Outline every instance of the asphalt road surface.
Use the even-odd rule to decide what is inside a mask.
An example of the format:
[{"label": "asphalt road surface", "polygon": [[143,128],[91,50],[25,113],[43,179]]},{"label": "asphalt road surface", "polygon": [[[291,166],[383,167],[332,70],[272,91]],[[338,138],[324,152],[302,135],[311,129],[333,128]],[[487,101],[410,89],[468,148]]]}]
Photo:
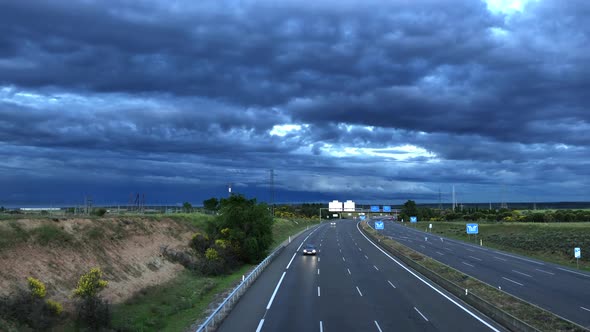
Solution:
[{"label": "asphalt road surface", "polygon": [[[541,307],[590,329],[590,274],[561,266],[477,245],[479,240],[474,239],[474,244],[457,241],[422,231],[391,221],[384,221],[384,230],[378,231],[411,248],[476,278]],[[421,223],[424,229],[428,228],[428,223]],[[368,223],[374,228],[374,219]]]},{"label": "asphalt road surface", "polygon": [[[318,227],[303,234],[292,242],[267,268],[241,299],[221,325],[218,331],[382,331],[505,331],[486,317],[409,269],[378,248],[362,234],[353,220],[338,220],[335,227],[325,223]],[[315,256],[302,256],[302,248],[305,243],[315,244],[320,252]]]}]

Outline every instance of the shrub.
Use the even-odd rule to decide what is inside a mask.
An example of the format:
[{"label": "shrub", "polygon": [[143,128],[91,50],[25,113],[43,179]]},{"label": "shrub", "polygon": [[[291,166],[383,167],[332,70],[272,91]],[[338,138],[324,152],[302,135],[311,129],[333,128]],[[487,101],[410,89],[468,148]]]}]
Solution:
[{"label": "shrub", "polygon": [[36,296],[32,296],[31,292],[21,289],[20,289],[11,297],[4,297],[0,298],[0,316],[14,321],[20,324],[25,325],[36,331],[41,330],[48,330],[55,326],[58,321],[57,316],[46,302]]},{"label": "shrub", "polygon": [[63,306],[59,302],[51,300],[47,300],[46,303],[46,304],[48,308],[54,315],[59,316],[63,311]]},{"label": "shrub", "polygon": [[104,280],[101,280],[102,276],[102,271],[98,268],[93,268],[87,273],[81,276],[78,282],[78,286],[74,291],[74,295],[78,297],[85,298],[96,297],[101,290],[105,288],[108,284],[108,282]]},{"label": "shrub", "polygon": [[98,330],[110,327],[111,321],[111,312],[109,303],[105,300],[99,297],[88,297],[83,299],[79,305],[77,313],[77,322],[82,324],[95,330]]},{"label": "shrub", "polygon": [[27,279],[30,291],[32,296],[41,299],[45,297],[46,295],[46,288],[44,284],[39,280],[31,277],[28,277]]},{"label": "shrub", "polygon": [[99,209],[95,209],[93,212],[94,215],[101,217],[105,215],[107,211],[105,208],[97,208]]},{"label": "shrub", "polygon": [[208,248],[205,253],[205,256],[207,260],[211,261],[215,261],[220,259],[220,257],[217,251],[213,248]]},{"label": "shrub", "polygon": [[193,235],[193,236],[190,243],[190,246],[198,252],[198,253],[203,254],[208,247],[209,249],[210,243],[210,241],[208,236],[198,232]]}]

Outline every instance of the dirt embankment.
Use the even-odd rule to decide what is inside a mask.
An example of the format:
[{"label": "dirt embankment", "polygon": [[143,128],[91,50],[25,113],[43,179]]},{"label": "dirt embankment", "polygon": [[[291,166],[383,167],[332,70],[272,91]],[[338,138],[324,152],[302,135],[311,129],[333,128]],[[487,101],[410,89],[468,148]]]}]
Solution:
[{"label": "dirt embankment", "polygon": [[102,218],[98,219],[59,219],[35,220],[25,219],[9,221],[0,221],[0,295],[7,295],[25,284],[28,276],[39,279],[47,285],[48,297],[64,303],[69,308],[71,294],[81,274],[88,272],[93,267],[100,267],[104,273],[104,279],[109,280],[109,286],[100,294],[113,303],[122,302],[141,289],[168,281],[184,268],[180,265],[167,260],[159,253],[162,247],[185,249],[195,229],[187,223],[164,218],[160,220],[140,218]]}]

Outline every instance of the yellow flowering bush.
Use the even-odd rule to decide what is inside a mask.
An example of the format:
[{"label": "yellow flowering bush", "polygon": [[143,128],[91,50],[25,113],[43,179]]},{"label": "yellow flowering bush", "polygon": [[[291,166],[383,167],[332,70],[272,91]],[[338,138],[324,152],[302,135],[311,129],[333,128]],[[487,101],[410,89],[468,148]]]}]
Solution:
[{"label": "yellow flowering bush", "polygon": [[74,295],[80,297],[85,298],[94,297],[103,289],[109,284],[106,280],[102,280],[102,271],[97,267],[93,268],[89,272],[81,276],[78,282],[78,286],[74,291]]},{"label": "yellow flowering bush", "polygon": [[46,303],[51,312],[55,315],[58,316],[63,312],[63,307],[59,302],[51,300],[47,300]]},{"label": "yellow flowering bush", "polygon": [[27,278],[29,288],[33,297],[42,298],[46,297],[46,287],[40,280],[30,277]]}]

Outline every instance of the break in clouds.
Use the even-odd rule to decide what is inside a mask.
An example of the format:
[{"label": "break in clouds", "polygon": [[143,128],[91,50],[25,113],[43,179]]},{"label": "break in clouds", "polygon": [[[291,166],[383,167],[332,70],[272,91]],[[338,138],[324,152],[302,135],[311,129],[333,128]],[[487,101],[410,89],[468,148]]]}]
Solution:
[{"label": "break in clouds", "polygon": [[437,202],[439,189],[447,202],[452,184],[463,202],[498,202],[503,189],[508,201],[590,201],[590,39],[590,3],[582,0],[477,1],[473,0],[367,1],[261,1],[145,1],[58,1],[44,2],[2,1],[0,11],[0,204],[79,202],[86,193],[102,204],[126,202],[130,192],[145,192],[149,203],[199,202],[208,197],[226,195],[226,185],[233,182],[235,190],[267,201],[269,194],[269,169],[274,169],[277,201],[325,201],[331,199],[390,202],[415,199],[421,202]]}]

